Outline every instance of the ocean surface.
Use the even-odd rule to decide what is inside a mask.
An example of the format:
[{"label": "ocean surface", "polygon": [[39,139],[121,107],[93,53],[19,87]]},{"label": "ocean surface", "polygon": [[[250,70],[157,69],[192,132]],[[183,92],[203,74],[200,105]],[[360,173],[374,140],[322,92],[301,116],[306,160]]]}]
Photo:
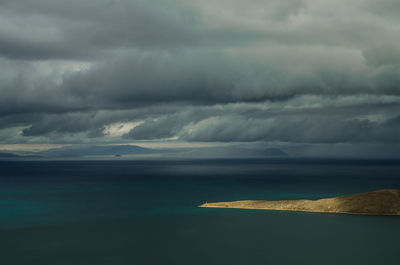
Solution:
[{"label": "ocean surface", "polygon": [[311,265],[396,265],[400,264],[400,217],[374,216],[249,210],[197,208],[199,204],[206,202],[252,199],[285,199],[308,198],[314,199],[386,188],[400,188],[400,161],[287,159],[231,160],[213,160],[113,161],[0,161],[0,265],[149,265],[153,264],[218,265],[298,264]]}]

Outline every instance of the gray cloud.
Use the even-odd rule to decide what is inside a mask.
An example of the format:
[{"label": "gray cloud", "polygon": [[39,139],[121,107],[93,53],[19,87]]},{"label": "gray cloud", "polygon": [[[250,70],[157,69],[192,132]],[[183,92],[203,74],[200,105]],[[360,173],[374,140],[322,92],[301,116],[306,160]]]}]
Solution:
[{"label": "gray cloud", "polygon": [[396,10],[400,10],[396,1],[340,1],[292,0],[288,1],[200,0],[187,1],[175,0],[158,0],[150,2],[141,0],[61,1],[39,0],[32,1],[2,0],[0,4],[0,120],[0,139],[1,143],[76,141],[117,141],[106,132],[117,129],[118,141],[163,139],[170,138],[186,141],[253,141],[303,143],[391,143],[399,142],[400,50],[396,45],[400,40]]},{"label": "gray cloud", "polygon": [[169,3],[174,4],[170,1],[160,1],[150,3],[145,1],[60,1],[37,0],[29,3],[18,1],[4,1],[0,3],[2,19],[5,23],[0,26],[0,54],[8,58],[23,59],[68,59],[91,58],[96,59],[96,54],[102,53],[123,47],[139,47],[143,48],[156,47],[171,47],[183,45],[187,43],[195,44],[196,38],[189,29],[194,16],[191,11],[182,7],[176,8],[168,8]]},{"label": "gray cloud", "polygon": [[[226,119],[212,118],[203,121],[197,124],[187,132],[183,132],[182,138],[190,140],[201,141],[276,141],[306,143],[330,143],[347,142],[374,141],[381,138],[379,134],[376,140],[372,135],[377,125],[367,120],[343,120],[337,117],[303,117],[287,117],[278,119],[252,120],[230,117]],[[397,136],[395,132],[386,140],[393,141],[399,141]]]},{"label": "gray cloud", "polygon": [[[344,99],[325,103],[319,106],[313,106],[312,102],[303,99],[303,105],[298,105],[297,101],[282,102],[254,105],[254,103],[191,108],[172,115],[163,115],[150,119],[145,120],[142,124],[134,128],[125,137],[138,140],[147,139],[158,139],[174,137],[183,140],[191,141],[248,142],[254,141],[308,143],[395,142],[400,140],[398,136],[400,131],[398,112],[391,113],[394,107],[400,105],[391,103],[350,105],[337,107],[338,104],[347,104]],[[321,98],[313,102],[324,102]]]},{"label": "gray cloud", "polygon": [[331,95],[350,94],[375,94],[398,95],[397,83],[398,75],[398,67],[372,69],[365,66],[359,54],[344,50],[312,49],[299,49],[274,47],[269,49],[239,49],[236,54],[210,52],[210,51],[193,51],[189,53],[167,54],[157,53],[133,54],[124,59],[110,62],[90,71],[69,76],[64,83],[64,87],[71,95],[84,97],[103,104],[119,104],[124,107],[130,107],[144,103],[167,102],[186,102],[198,104],[207,104],[237,102],[252,102],[268,100],[282,100],[302,94]]}]

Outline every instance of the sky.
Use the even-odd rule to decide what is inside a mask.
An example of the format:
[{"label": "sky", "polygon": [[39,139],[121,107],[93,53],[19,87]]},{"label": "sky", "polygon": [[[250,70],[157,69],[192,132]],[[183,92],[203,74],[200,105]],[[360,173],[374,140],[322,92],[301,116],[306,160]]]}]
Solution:
[{"label": "sky", "polygon": [[160,145],[235,144],[277,146],[305,154],[356,154],[373,153],[378,157],[396,155],[400,149],[400,10],[400,0],[285,0],[31,0],[0,0],[0,149],[30,145],[38,149],[68,144],[86,144],[145,143],[152,146]]}]

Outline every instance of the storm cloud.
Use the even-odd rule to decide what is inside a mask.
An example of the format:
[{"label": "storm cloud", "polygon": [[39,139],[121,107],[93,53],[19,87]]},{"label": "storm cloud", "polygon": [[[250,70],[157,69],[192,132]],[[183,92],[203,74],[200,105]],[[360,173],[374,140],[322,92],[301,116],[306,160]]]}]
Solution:
[{"label": "storm cloud", "polygon": [[377,1],[365,0],[358,1],[298,0],[283,1],[205,0],[182,1],[178,0],[102,0],[98,1],[0,0],[0,144],[14,143],[125,142],[158,140],[217,142],[277,142],[297,144],[398,144],[400,140],[400,50],[397,45],[400,41],[400,2],[392,0]]}]

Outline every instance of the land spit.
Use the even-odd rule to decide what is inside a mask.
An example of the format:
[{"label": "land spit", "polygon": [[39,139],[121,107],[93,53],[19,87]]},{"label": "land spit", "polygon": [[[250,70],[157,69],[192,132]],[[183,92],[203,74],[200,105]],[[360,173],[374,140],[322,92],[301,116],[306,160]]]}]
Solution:
[{"label": "land spit", "polygon": [[277,201],[257,200],[248,200],[225,202],[204,203],[198,207],[217,208],[231,208],[246,209],[269,210],[294,211],[311,212],[336,213],[375,215],[400,215],[400,190],[392,189],[385,189],[365,193],[314,200],[303,199],[297,200],[281,200]]}]

